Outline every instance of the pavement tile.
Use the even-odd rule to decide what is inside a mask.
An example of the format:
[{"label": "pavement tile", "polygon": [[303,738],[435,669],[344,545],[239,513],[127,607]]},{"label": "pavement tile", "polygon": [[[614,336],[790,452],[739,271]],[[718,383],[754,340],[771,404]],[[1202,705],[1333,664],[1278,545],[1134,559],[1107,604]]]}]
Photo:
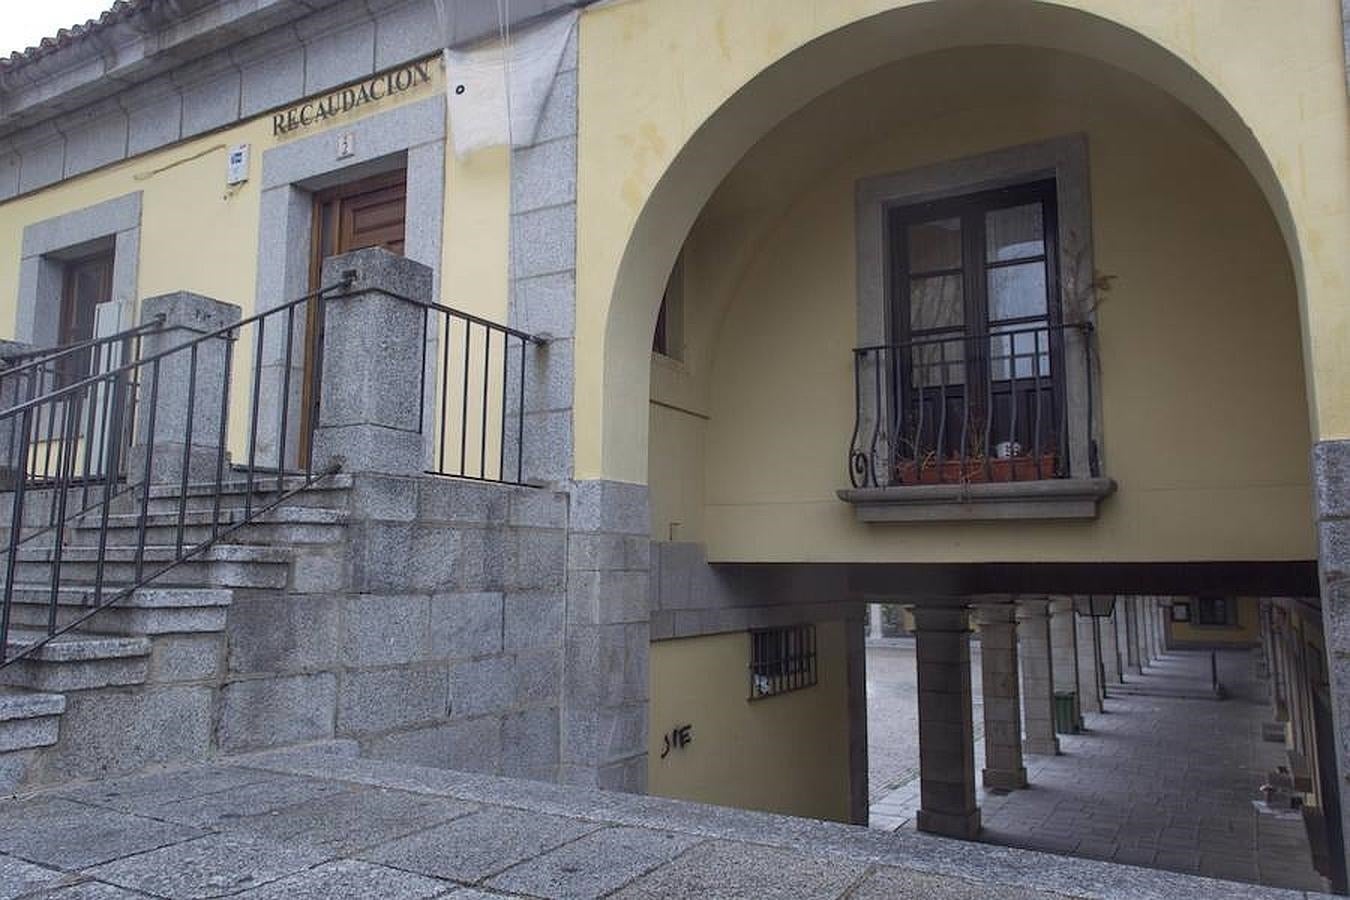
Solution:
[{"label": "pavement tile", "polygon": [[841,862],[837,859],[807,856],[789,851],[740,843],[718,841],[697,845],[671,862],[640,878],[612,896],[617,900],[667,900],[674,897],[696,897],[709,900],[788,900],[801,897],[838,898],[868,870],[866,864]]},{"label": "pavement tile", "polygon": [[699,841],[696,836],[628,827],[614,827],[595,832],[534,859],[528,860],[489,880],[486,886],[490,888],[561,900],[601,897],[641,875],[672,859]]},{"label": "pavement tile", "polygon": [[479,808],[475,804],[387,789],[366,788],[360,790],[327,796],[261,814],[234,819],[225,823],[225,827],[283,843],[300,842],[329,851],[335,855],[350,855],[473,812]]},{"label": "pavement tile", "polygon": [[87,806],[59,799],[42,797],[32,799],[0,802],[0,851],[33,862],[72,871],[200,836],[204,832],[191,826],[159,821],[115,811]]},{"label": "pavement tile", "polygon": [[13,857],[0,855],[0,900],[11,900],[39,889],[53,885],[67,877],[65,873],[35,865]]},{"label": "pavement tile", "polygon": [[91,868],[86,874],[120,886],[178,900],[225,896],[268,883],[312,866],[329,858],[325,852],[305,845],[283,845],[238,834],[214,834]]},{"label": "pavement tile", "polygon": [[181,769],[108,779],[61,789],[49,795],[127,812],[153,814],[160,805],[236,789],[275,778],[272,774],[256,770],[226,766],[205,766],[198,769]]},{"label": "pavement tile", "polygon": [[243,785],[235,789],[207,794],[173,802],[163,803],[156,807],[154,816],[207,828],[225,826],[236,820],[257,816],[316,799],[349,792],[349,786],[342,783],[288,775],[274,776],[265,780]]},{"label": "pavement tile", "polygon": [[329,900],[333,898],[380,898],[384,900],[418,900],[443,895],[454,886],[440,880],[356,860],[342,860],[324,864],[235,895],[240,900]]},{"label": "pavement tile", "polygon": [[431,876],[472,883],[604,827],[599,823],[497,807],[487,807],[477,813],[391,842],[361,855],[364,859]]},{"label": "pavement tile", "polygon": [[894,868],[882,868],[875,872],[849,893],[850,900],[932,900],[939,897],[948,900],[1060,900],[1066,895],[1022,889],[1009,886],[981,884],[954,877],[927,874]]},{"label": "pavement tile", "polygon": [[38,893],[25,898],[25,900],[134,900],[152,896],[96,881],[85,881],[80,883]]}]

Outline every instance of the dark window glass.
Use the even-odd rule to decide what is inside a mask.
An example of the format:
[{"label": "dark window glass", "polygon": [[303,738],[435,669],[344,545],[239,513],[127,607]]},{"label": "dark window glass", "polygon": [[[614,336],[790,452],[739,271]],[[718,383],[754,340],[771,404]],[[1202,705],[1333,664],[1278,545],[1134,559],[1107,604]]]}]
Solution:
[{"label": "dark window glass", "polygon": [[1201,625],[1224,626],[1235,624],[1232,616],[1233,610],[1231,602],[1228,598],[1216,597],[1202,597],[1197,599],[1197,623]]}]

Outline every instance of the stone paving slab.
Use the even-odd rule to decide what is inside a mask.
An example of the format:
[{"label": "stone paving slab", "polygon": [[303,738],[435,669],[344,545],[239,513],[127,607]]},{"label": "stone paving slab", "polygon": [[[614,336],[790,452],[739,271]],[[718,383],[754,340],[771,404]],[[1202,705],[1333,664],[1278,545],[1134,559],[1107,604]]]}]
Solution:
[{"label": "stone paving slab", "polygon": [[[678,897],[721,898],[1008,898],[1012,900],[1061,900],[1065,898],[1305,898],[1305,894],[902,832],[889,834],[858,827],[685,802],[359,759],[352,745],[336,741],[325,748],[261,754],[108,783],[50,789],[36,796],[0,802],[0,897],[111,900],[234,896],[255,900],[286,898],[502,898]],[[172,807],[199,825],[125,812],[139,784],[158,809]],[[261,800],[259,785],[272,785],[288,806]],[[399,808],[409,811],[397,826]]]}]

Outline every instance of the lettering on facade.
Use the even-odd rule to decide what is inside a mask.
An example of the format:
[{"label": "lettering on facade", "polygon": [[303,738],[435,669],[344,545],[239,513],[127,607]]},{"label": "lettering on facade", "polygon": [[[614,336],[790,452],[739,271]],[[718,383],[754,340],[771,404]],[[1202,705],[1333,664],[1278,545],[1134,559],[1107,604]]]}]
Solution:
[{"label": "lettering on facade", "polygon": [[665,759],[673,749],[682,749],[692,743],[692,724],[685,724],[675,728],[668,734],[663,735],[663,749],[660,755],[660,759]]},{"label": "lettering on facade", "polygon": [[319,124],[333,117],[346,114],[360,107],[401,93],[431,81],[430,59],[412,63],[351,86],[340,89],[318,98],[310,100],[274,114],[272,118],[274,136],[281,136]]}]

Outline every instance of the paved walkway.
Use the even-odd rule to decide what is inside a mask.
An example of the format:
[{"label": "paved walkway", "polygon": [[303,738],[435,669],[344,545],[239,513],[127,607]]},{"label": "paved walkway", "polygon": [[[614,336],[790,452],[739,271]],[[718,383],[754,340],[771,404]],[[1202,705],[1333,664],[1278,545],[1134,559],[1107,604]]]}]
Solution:
[{"label": "paved walkway", "polygon": [[1299,898],[1305,895],[909,833],[886,833],[857,827],[652,798],[408,766],[311,751],[265,755],[60,789],[0,804],[0,897],[57,900],[236,897],[246,900],[320,900],[350,898],[485,900],[494,897],[772,900],[780,898],[1061,900],[1070,897],[1240,900],[1244,898]]},{"label": "paved walkway", "polygon": [[[1325,890],[1325,882],[1313,869],[1301,817],[1263,812],[1254,802],[1267,773],[1286,761],[1282,745],[1261,740],[1261,724],[1270,714],[1252,677],[1252,656],[1247,652],[1220,654],[1221,680],[1231,693],[1224,702],[1209,698],[1209,653],[1169,654],[1123,687],[1111,688],[1105,714],[1087,716],[1087,734],[1061,736],[1062,756],[1026,758],[1031,788],[1004,794],[980,790],[985,842],[1304,890]],[[917,777],[872,804],[873,827],[911,830],[918,805]],[[983,741],[976,745],[977,767],[983,764]]]}]

